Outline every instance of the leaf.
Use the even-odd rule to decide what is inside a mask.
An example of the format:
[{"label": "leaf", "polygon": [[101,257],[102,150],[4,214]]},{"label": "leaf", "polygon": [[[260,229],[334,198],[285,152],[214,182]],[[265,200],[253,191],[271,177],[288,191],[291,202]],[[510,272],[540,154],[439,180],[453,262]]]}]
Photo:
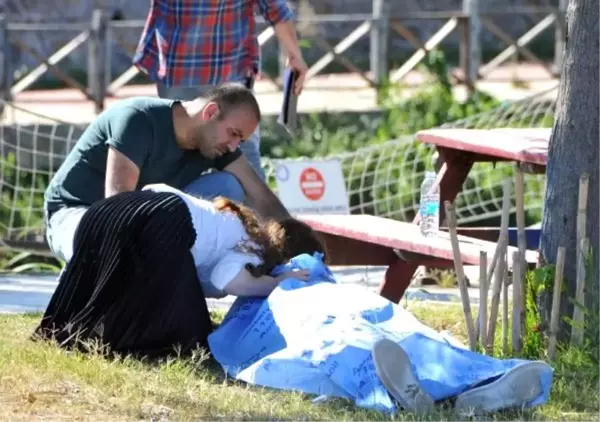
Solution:
[{"label": "leaf", "polygon": [[60,272],[61,268],[55,265],[46,263],[40,263],[32,262],[34,263],[29,263],[18,266],[10,270],[15,273],[36,272]]}]

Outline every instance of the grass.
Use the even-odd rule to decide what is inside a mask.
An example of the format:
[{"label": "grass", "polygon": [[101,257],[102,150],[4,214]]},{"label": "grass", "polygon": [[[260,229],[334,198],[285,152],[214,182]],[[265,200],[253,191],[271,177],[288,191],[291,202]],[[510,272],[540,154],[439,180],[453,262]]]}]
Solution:
[{"label": "grass", "polygon": [[[418,420],[414,414],[400,413],[394,416],[359,409],[345,400],[335,400],[319,405],[311,404],[311,397],[298,393],[284,392],[249,386],[224,378],[217,365],[198,356],[188,360],[172,360],[153,365],[130,359],[107,360],[97,353],[84,354],[64,351],[48,344],[30,342],[28,337],[41,315],[0,315],[0,420],[189,420]],[[598,366],[587,358],[585,352],[572,350],[560,354],[555,365],[556,371],[550,404],[523,412],[506,412],[490,416],[497,420],[598,420]],[[431,305],[416,303],[408,307],[419,319],[438,330],[448,330],[460,339],[466,341],[461,306],[451,304],[433,309]],[[431,415],[429,420],[456,420],[457,416],[450,410],[440,410],[438,414]],[[215,319],[221,319],[223,315],[215,314]]]}]

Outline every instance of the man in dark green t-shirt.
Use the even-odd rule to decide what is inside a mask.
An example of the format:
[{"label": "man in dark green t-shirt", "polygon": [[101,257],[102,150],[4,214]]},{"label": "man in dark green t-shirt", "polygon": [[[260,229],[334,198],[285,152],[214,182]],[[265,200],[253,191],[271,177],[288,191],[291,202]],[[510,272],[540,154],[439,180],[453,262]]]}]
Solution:
[{"label": "man in dark green t-shirt", "polygon": [[[260,120],[260,109],[252,92],[240,84],[226,84],[217,88],[205,99],[184,102],[148,97],[140,97],[124,100],[106,110],[89,125],[52,179],[45,193],[46,226],[49,246],[56,256],[66,261],[72,257],[74,233],[83,214],[92,203],[120,192],[136,190],[150,183],[164,183],[192,194],[209,198],[222,195],[238,201],[245,200],[264,217],[281,217],[290,215],[279,200],[256,173],[240,150],[239,145],[253,133]],[[210,168],[218,171],[203,175]]]}]

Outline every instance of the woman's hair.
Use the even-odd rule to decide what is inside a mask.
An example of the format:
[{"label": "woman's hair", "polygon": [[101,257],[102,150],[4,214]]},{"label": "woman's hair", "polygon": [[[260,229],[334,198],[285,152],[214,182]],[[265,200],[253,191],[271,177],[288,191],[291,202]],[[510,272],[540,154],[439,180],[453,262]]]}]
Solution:
[{"label": "woman's hair", "polygon": [[325,254],[325,246],[322,240],[310,226],[296,219],[290,217],[279,221],[269,220],[261,224],[253,210],[243,205],[224,197],[216,197],[213,202],[216,210],[220,212],[231,212],[239,218],[249,238],[248,240],[257,246],[249,245],[247,241],[238,245],[237,249],[243,252],[258,254],[262,259],[263,263],[257,266],[247,263],[246,268],[253,276],[258,277],[269,274],[277,265],[281,264],[298,255],[306,253],[311,254],[318,252]]}]

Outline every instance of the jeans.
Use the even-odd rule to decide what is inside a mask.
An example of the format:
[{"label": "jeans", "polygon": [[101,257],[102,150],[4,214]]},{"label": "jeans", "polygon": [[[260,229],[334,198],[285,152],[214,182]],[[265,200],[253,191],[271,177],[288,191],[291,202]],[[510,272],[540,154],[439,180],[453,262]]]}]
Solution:
[{"label": "jeans", "polygon": [[[196,86],[192,87],[178,86],[171,87],[158,83],[157,88],[158,96],[161,98],[175,99],[185,101],[193,100],[197,98],[206,96],[209,91],[214,87],[210,85]],[[261,165],[260,148],[260,131],[258,126],[250,138],[241,144],[240,148],[252,166],[264,182],[265,174]]]},{"label": "jeans", "polygon": [[[53,213],[49,220],[46,218],[46,236],[48,244],[51,250],[56,257],[66,262],[70,261],[73,255],[73,245],[76,229],[87,208],[80,206],[61,209]],[[212,199],[217,196],[224,196],[239,202],[243,202],[245,198],[245,194],[241,185],[234,176],[226,172],[212,172],[201,176],[192,182],[182,190],[189,194],[207,199]]]}]

